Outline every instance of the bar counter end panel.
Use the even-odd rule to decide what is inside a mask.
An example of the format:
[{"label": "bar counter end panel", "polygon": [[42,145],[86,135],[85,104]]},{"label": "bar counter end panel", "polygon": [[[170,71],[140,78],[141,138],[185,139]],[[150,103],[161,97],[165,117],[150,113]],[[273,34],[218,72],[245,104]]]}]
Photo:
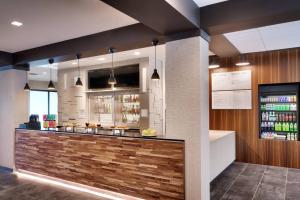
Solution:
[{"label": "bar counter end panel", "polygon": [[185,195],[184,176],[184,155],[185,145],[184,141],[176,140],[150,139],[127,137],[110,136],[90,134],[78,134],[60,133],[49,131],[37,131],[21,129],[16,129],[15,152],[15,162],[16,170],[23,170],[60,179],[102,189],[146,199],[184,199]]}]

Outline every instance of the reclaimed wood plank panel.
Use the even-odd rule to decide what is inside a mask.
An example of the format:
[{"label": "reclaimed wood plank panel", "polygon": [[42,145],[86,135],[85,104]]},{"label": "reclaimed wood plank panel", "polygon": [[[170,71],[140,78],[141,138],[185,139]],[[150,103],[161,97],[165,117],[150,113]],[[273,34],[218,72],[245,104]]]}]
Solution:
[{"label": "reclaimed wood plank panel", "polygon": [[69,181],[112,191],[146,199],[184,199],[185,195],[184,191],[184,141],[152,140],[135,138],[115,137],[111,137],[92,135],[70,134],[59,134],[51,132],[20,130],[16,130],[15,155],[15,162],[16,168]]}]

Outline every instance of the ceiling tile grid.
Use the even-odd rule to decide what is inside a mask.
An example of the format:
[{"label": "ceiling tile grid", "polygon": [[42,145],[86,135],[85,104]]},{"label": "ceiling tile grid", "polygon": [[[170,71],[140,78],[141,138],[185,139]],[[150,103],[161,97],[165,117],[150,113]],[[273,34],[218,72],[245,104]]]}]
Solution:
[{"label": "ceiling tile grid", "polygon": [[203,7],[209,5],[219,3],[227,0],[194,0],[194,1],[199,7]]},{"label": "ceiling tile grid", "polygon": [[269,26],[252,29],[224,34],[227,39],[242,53],[246,53],[266,51],[291,48],[300,47],[300,21],[291,22]]}]

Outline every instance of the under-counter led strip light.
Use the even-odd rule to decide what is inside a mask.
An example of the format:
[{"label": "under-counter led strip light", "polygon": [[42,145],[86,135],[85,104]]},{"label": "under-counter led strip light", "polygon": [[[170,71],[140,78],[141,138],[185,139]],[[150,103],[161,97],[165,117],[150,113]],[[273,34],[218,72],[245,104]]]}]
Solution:
[{"label": "under-counter led strip light", "polygon": [[122,198],[99,192],[87,188],[91,188],[91,187],[75,183],[67,181],[62,180],[62,181],[57,180],[53,180],[54,178],[43,175],[36,174],[34,173],[21,170],[19,171],[14,172],[18,177],[30,179],[37,181],[43,182],[44,183],[51,184],[78,191],[91,194],[97,196],[114,200],[142,200],[142,199],[131,197],[130,197],[126,195],[121,195],[123,196],[127,196]]}]

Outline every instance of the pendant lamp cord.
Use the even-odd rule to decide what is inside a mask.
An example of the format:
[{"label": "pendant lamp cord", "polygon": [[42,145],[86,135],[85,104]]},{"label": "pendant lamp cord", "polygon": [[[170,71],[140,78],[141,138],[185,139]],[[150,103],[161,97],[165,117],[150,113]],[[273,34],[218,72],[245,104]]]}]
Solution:
[{"label": "pendant lamp cord", "polygon": [[50,76],[50,81],[52,81],[52,73],[51,64],[49,64]]},{"label": "pendant lamp cord", "polygon": [[80,79],[80,72],[79,61],[79,57],[77,60],[78,72],[78,76]]},{"label": "pendant lamp cord", "polygon": [[156,43],[155,45],[155,70],[156,68]]},{"label": "pendant lamp cord", "polygon": [[112,76],[114,76],[114,68],[113,70],[114,65],[114,61],[113,52],[111,53],[112,57],[112,65],[111,70],[112,68],[111,72],[112,70]]}]

